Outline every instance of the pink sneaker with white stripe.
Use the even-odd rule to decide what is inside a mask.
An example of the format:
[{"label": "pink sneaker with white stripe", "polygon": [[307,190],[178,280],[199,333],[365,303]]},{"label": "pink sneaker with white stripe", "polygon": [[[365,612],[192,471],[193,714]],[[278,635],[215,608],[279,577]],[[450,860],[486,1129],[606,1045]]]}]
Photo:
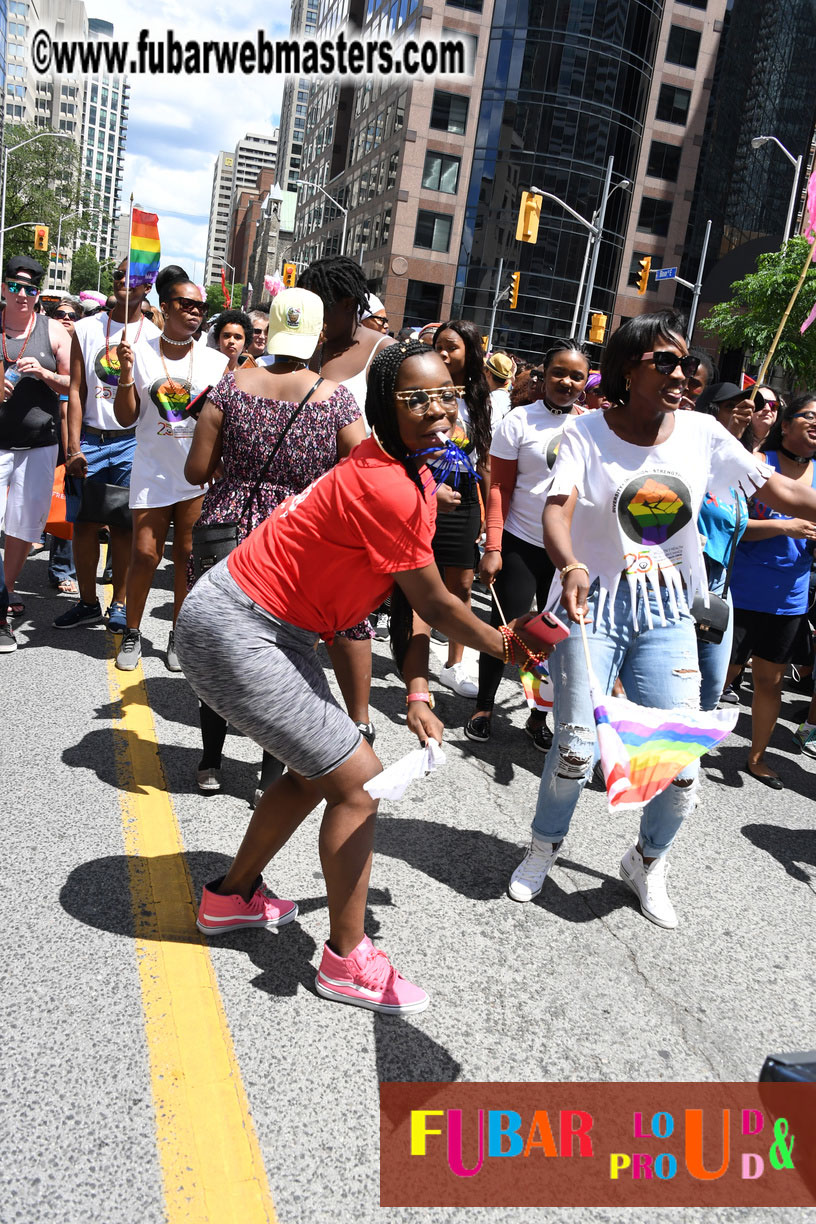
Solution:
[{"label": "pink sneaker with white stripe", "polygon": [[321,964],[316,977],[316,989],[322,997],[387,1014],[400,1014],[421,1012],[428,1006],[429,997],[422,989],[402,977],[391,964],[385,952],[374,947],[369,938],[365,936],[348,957],[340,958],[325,944]]},{"label": "pink sneaker with white stripe", "polygon": [[245,902],[239,894],[223,895],[214,890],[220,886],[222,877],[204,885],[196,924],[199,930],[212,935],[216,935],[239,929],[252,928],[280,927],[294,920],[299,912],[296,903],[271,897],[259,876],[249,902]]}]

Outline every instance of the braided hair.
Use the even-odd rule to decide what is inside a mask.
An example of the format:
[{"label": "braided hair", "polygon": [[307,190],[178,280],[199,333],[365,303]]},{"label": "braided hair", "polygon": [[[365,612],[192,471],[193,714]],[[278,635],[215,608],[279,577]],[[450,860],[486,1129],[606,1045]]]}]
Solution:
[{"label": "braided hair", "polygon": [[360,265],[348,256],[340,255],[324,257],[310,264],[297,278],[298,287],[314,292],[321,298],[326,311],[344,298],[352,298],[357,304],[360,313],[368,310],[369,291],[363,270]]},{"label": "braided hair", "polygon": [[591,356],[587,346],[574,338],[556,340],[543,356],[541,366],[545,371],[556,357],[563,352],[576,352],[586,359],[588,371],[591,367]]},{"label": "braided hair", "polygon": [[[415,340],[407,340],[386,347],[377,353],[369,368],[365,415],[383,450],[402,465],[411,480],[419,489],[424,499],[425,494],[413,454],[407,450],[399,432],[395,395],[397,376],[403,362],[408,358],[426,356],[430,351],[428,346]],[[399,586],[395,584],[390,600],[390,612],[389,625],[392,653],[398,668],[402,672],[405,656],[413,634],[413,609]]]},{"label": "braided hair", "polygon": [[433,347],[437,349],[437,343],[444,330],[452,330],[461,338],[465,346],[464,393],[463,397],[470,416],[470,430],[475,447],[478,462],[483,465],[488,464],[491,442],[491,429],[490,392],[484,373],[484,353],[480,331],[474,323],[459,318],[441,324],[435,333]]}]

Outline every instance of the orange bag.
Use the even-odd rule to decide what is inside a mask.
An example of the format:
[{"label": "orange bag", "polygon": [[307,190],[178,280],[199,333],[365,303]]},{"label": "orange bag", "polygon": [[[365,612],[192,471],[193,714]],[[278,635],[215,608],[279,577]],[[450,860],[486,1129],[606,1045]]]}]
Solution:
[{"label": "orange bag", "polygon": [[73,525],[66,520],[67,505],[64,486],[65,482],[65,467],[63,463],[55,468],[51,505],[48,519],[44,530],[54,536],[63,539],[73,539]]}]

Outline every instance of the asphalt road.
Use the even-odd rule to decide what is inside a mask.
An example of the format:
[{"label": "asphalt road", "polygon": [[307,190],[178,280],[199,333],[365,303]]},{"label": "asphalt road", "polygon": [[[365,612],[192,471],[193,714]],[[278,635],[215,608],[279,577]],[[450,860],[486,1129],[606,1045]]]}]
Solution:
[{"label": "asphalt road", "polygon": [[[705,762],[701,804],[672,850],[669,886],[681,920],[677,931],[665,932],[643,919],[618,876],[618,862],[637,832],[633,813],[610,816],[598,790],[585,792],[562,857],[538,900],[523,907],[508,900],[505,885],[526,841],[543,758],[521,731],[526,714],[518,686],[505,680],[494,738],[474,746],[461,733],[469,704],[434,685],[446,731],[447,764],[396,804],[381,804],[368,924],[399,968],[430,991],[431,1007],[417,1018],[392,1019],[322,1001],[313,991],[314,967],[328,927],[314,815],[282,853],[267,880],[276,892],[299,901],[300,920],[282,931],[235,934],[212,946],[212,960],[279,1219],[287,1223],[460,1220],[465,1210],[382,1210],[378,1198],[378,1086],[381,1081],[755,1080],[767,1053],[816,1047],[813,939],[816,883],[815,763],[792,749],[791,728],[805,698],[788,692],[771,750],[787,788],[774,793],[742,773],[750,718],[744,708],[735,734]],[[103,627],[56,632],[51,621],[68,605],[47,588],[45,552],[30,560],[18,588],[28,607],[17,628],[20,649],[0,659],[0,761],[8,848],[3,887],[4,1075],[0,1217],[4,1224],[157,1223],[165,1219],[122,828]],[[259,751],[239,735],[227,739],[223,794],[203,799],[194,788],[199,739],[196,702],[183,676],[167,673],[162,660],[171,609],[170,572],[160,571],[144,623],[146,684],[164,770],[195,886],[220,873],[246,828]],[[387,764],[412,747],[403,723],[404,701],[383,643],[376,643],[372,708],[380,757]],[[635,1209],[519,1210],[492,1208],[478,1215],[488,1221],[645,1221],[655,1214]],[[672,1221],[802,1221],[809,1212],[722,1209],[710,1212],[662,1209]]]}]

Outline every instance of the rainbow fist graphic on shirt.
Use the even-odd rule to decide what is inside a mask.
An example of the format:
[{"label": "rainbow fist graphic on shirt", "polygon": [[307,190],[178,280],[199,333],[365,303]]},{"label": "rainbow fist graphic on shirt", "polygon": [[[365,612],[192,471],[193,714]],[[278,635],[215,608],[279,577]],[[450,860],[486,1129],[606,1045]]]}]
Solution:
[{"label": "rainbow fist graphic on shirt", "polygon": [[99,382],[106,386],[117,388],[120,374],[120,365],[115,347],[103,345],[99,350],[94,360],[94,371]]},{"label": "rainbow fist graphic on shirt", "polygon": [[618,502],[620,522],[627,536],[642,546],[658,546],[663,544],[685,526],[691,518],[689,491],[679,479],[666,475],[656,478],[652,476],[635,480],[623,491]]},{"label": "rainbow fist graphic on shirt", "polygon": [[171,424],[176,424],[186,421],[188,417],[188,410],[191,399],[191,389],[189,383],[185,380],[172,380],[162,377],[154,381],[150,388],[150,397],[162,419]]}]

